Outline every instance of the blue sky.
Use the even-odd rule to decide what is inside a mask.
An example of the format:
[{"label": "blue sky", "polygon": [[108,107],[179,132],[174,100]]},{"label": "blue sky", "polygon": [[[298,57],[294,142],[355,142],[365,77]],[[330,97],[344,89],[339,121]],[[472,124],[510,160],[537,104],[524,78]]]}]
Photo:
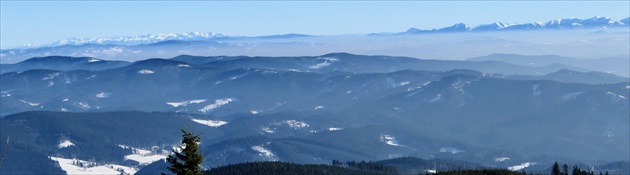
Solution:
[{"label": "blue sky", "polygon": [[114,1],[55,1],[51,2],[33,1],[29,2],[1,1],[0,8],[0,45],[3,49],[16,47],[29,43],[41,44],[53,41],[74,37],[78,38],[191,32],[214,32],[232,35],[244,35],[249,36],[296,33],[320,35],[355,34],[379,32],[400,32],[412,27],[427,29],[446,27],[456,23],[463,22],[471,26],[499,21],[513,23],[540,21],[564,18],[590,18],[596,16],[602,16],[618,19],[629,17],[630,1],[512,1],[508,2],[490,1],[448,1],[444,2],[434,1],[411,2],[407,1],[390,2],[378,1],[325,1],[321,2],[303,1],[264,1],[217,2],[191,1],[184,2],[164,1],[136,1],[132,2]]}]

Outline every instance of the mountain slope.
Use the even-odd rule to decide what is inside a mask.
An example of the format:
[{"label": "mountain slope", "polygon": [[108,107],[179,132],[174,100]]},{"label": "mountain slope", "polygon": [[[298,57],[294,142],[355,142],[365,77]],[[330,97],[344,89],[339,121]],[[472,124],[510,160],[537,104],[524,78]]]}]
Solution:
[{"label": "mountain slope", "polygon": [[516,65],[531,66],[547,66],[555,64],[559,64],[587,69],[593,71],[597,71],[610,73],[626,77],[630,76],[630,69],[627,67],[630,63],[630,59],[626,57],[616,57],[596,59],[579,59],[554,55],[550,55],[530,56],[514,54],[493,54],[486,56],[466,59],[470,61],[499,61]]},{"label": "mountain slope", "polygon": [[37,69],[56,70],[61,71],[82,70],[86,70],[97,71],[115,68],[122,67],[129,65],[130,63],[122,61],[115,61],[103,60],[94,58],[86,57],[75,57],[53,56],[47,57],[37,57],[33,58],[14,64],[1,64],[0,74],[11,72],[20,72],[28,70]]},{"label": "mountain slope", "polygon": [[[137,169],[145,163],[150,163],[157,158],[165,158],[164,151],[168,154],[172,147],[179,144],[179,130],[186,127],[200,134],[204,140],[209,141],[220,136],[221,132],[215,128],[188,121],[194,118],[199,119],[208,119],[204,116],[186,115],[163,113],[129,112],[83,113],[73,113],[34,111],[7,116],[1,119],[0,138],[10,137],[9,151],[3,162],[2,173],[13,174],[27,174],[40,173],[47,174],[60,171],[59,166],[48,156],[88,161],[100,165],[112,163]],[[29,159],[29,168],[24,167],[24,159]],[[31,165],[40,165],[35,167]]]}]

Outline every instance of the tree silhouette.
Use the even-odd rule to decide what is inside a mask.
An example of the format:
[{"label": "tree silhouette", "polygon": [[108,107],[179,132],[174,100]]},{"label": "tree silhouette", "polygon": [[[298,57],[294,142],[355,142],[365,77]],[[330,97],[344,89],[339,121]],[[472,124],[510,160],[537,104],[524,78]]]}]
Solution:
[{"label": "tree silhouette", "polygon": [[560,170],[560,168],[557,162],[556,161],[553,165],[551,175],[560,175],[562,174]]},{"label": "tree silhouette", "polygon": [[200,140],[199,135],[194,135],[189,131],[182,129],[183,134],[183,138],[182,143],[185,145],[178,147],[181,151],[173,150],[171,155],[166,159],[170,165],[167,169],[177,175],[203,175],[200,165],[203,160],[203,156],[199,154],[197,144]]}]

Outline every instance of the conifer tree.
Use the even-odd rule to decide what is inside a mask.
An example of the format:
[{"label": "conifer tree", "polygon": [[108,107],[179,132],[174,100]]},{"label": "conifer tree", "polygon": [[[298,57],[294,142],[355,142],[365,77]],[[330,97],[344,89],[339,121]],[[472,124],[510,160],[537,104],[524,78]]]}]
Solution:
[{"label": "conifer tree", "polygon": [[557,162],[555,162],[552,168],[552,170],[551,175],[561,175],[560,167],[559,166]]},{"label": "conifer tree", "polygon": [[200,138],[199,135],[194,135],[189,131],[182,129],[183,134],[183,138],[182,143],[185,145],[178,148],[182,151],[180,152],[175,150],[171,151],[174,152],[166,159],[169,164],[168,170],[172,172],[177,175],[203,175],[200,165],[203,160],[203,156],[199,154],[197,142],[200,142]]}]

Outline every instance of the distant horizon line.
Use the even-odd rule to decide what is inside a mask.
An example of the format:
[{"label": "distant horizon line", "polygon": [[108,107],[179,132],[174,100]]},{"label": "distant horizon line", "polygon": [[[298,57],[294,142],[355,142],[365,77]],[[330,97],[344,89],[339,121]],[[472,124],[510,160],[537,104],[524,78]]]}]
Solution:
[{"label": "distant horizon line", "polygon": [[[626,20],[630,21],[630,16],[622,19],[614,19],[598,15],[591,18],[566,18],[549,20],[544,22],[537,21],[532,22],[507,23],[499,21],[477,25],[473,27],[468,26],[464,22],[456,23],[452,25],[439,28],[425,29],[420,29],[413,27],[409,27],[406,31],[394,32],[379,32],[363,33],[318,35],[295,32],[264,35],[231,35],[221,32],[201,32],[195,31],[191,32],[171,33],[163,33],[155,34],[151,33],[139,35],[118,35],[94,37],[71,37],[40,44],[30,43],[26,43],[21,46],[16,46],[8,48],[0,48],[0,50],[27,49],[43,47],[52,47],[68,45],[101,44],[107,45],[107,43],[99,43],[99,41],[108,40],[111,42],[117,42],[115,41],[126,42],[120,40],[131,40],[128,42],[137,42],[129,45],[160,43],[166,41],[191,39],[195,38],[200,39],[223,38],[254,38],[277,37],[287,36],[292,37],[327,36],[341,36],[364,35],[378,35],[401,34],[412,32],[434,32],[459,25],[463,25],[470,30],[489,25],[501,23],[510,26],[539,23],[540,24],[545,24],[559,20],[577,20],[600,19],[601,18],[618,22],[626,26],[630,26],[630,23],[627,24],[620,21]],[[166,39],[160,40],[160,38],[173,37],[181,37],[181,34],[189,38],[175,39]],[[157,39],[156,41],[148,41],[143,43],[142,40]],[[76,43],[79,41],[83,41],[86,43]],[[535,30],[525,29],[529,31],[537,31]],[[72,39],[75,43],[71,43],[70,43]],[[586,30],[590,28],[582,28]],[[497,29],[496,31],[501,31]]]}]

